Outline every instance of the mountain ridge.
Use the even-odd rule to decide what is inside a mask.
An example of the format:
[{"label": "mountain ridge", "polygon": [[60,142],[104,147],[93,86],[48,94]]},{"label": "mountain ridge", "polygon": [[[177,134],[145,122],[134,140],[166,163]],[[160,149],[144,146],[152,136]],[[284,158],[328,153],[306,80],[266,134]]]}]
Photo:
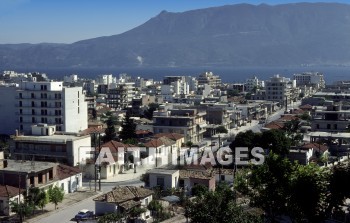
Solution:
[{"label": "mountain ridge", "polygon": [[262,4],[258,5],[244,4],[229,5],[179,12],[168,12],[164,10],[144,23],[126,32],[116,35],[100,37],[78,41],[70,44],[43,43],[39,44],[0,44],[0,63],[2,67],[10,69],[20,67],[34,68],[43,67],[90,67],[94,68],[103,67],[181,67],[204,66],[290,66],[303,64],[320,65],[350,65],[350,5],[339,3],[300,3],[273,5]]}]

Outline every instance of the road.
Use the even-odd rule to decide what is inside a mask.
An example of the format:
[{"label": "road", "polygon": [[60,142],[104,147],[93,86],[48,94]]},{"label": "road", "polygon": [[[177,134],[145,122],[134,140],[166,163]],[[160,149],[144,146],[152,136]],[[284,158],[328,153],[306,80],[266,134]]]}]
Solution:
[{"label": "road", "polygon": [[[86,199],[67,207],[62,207],[62,209],[58,209],[56,213],[53,213],[48,216],[36,221],[36,223],[69,223],[76,222],[72,219],[80,210],[84,209],[95,210],[95,206],[94,202],[91,197]],[[101,184],[101,188],[103,192],[107,192],[111,190],[112,188],[118,185],[121,186],[141,186],[145,184],[141,181],[137,179],[133,180],[132,180],[120,182],[102,182]],[[85,187],[89,188],[89,182],[83,182],[83,187]],[[95,222],[97,221],[84,221],[84,223],[90,223]]]}]

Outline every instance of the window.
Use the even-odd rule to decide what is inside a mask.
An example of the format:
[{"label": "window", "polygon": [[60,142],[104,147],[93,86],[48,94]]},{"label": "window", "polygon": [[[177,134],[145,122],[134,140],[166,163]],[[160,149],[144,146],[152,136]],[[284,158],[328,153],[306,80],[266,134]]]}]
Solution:
[{"label": "window", "polygon": [[331,125],[329,124],[327,124],[327,129],[331,129]]},{"label": "window", "polygon": [[22,93],[19,93],[19,98],[22,98]]},{"label": "window", "polygon": [[316,129],[319,129],[319,124],[316,124]]},{"label": "window", "polygon": [[52,180],[53,178],[53,170],[50,170],[49,173],[49,180]]},{"label": "window", "polygon": [[145,198],[145,206],[147,207],[149,203],[149,202],[148,198]]},{"label": "window", "polygon": [[19,107],[22,107],[22,101],[19,101]]},{"label": "window", "polygon": [[220,175],[220,179],[221,181],[225,181],[225,175]]},{"label": "window", "polygon": [[334,129],[337,129],[337,124],[334,124]]},{"label": "window", "polygon": [[162,177],[157,177],[157,186],[158,186],[162,189],[164,189],[164,178]]}]

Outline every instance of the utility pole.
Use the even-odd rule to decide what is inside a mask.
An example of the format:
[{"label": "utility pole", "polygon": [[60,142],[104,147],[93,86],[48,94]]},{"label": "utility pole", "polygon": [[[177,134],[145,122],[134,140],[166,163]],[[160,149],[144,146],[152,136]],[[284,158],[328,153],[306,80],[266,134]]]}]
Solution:
[{"label": "utility pole", "polygon": [[[101,191],[101,166],[100,155],[102,154],[99,154],[99,174],[98,173],[99,177],[99,191]],[[101,144],[100,135],[100,131],[98,134],[99,138],[98,136],[98,141],[99,153],[101,152]]]},{"label": "utility pole", "polygon": [[94,139],[94,163],[95,161],[94,165],[95,169],[94,170],[95,186],[95,193],[97,190],[97,163],[96,165],[97,158],[96,153],[97,155],[96,142],[96,132],[93,133]]},{"label": "utility pole", "polygon": [[21,196],[21,175],[19,170],[18,175],[18,197],[19,195],[18,202],[18,210],[20,223],[24,222],[23,221],[22,216],[22,211]]}]

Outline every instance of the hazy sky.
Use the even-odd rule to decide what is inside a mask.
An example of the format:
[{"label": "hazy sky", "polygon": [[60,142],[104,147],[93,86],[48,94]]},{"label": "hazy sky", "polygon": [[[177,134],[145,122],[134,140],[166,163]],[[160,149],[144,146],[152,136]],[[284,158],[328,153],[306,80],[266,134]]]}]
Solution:
[{"label": "hazy sky", "polygon": [[[248,1],[220,0],[0,0],[0,43],[38,43],[42,42],[59,43],[71,43],[80,40],[103,36],[118,34],[129,30],[144,23],[164,10],[172,12],[180,12],[189,10],[231,4],[244,3],[256,4],[265,3],[273,5],[290,2],[301,2],[299,1],[286,1],[270,0],[262,1],[254,0]],[[324,2],[321,0],[310,1],[306,0],[302,2]],[[336,2],[350,3],[350,1],[338,1]]]}]

